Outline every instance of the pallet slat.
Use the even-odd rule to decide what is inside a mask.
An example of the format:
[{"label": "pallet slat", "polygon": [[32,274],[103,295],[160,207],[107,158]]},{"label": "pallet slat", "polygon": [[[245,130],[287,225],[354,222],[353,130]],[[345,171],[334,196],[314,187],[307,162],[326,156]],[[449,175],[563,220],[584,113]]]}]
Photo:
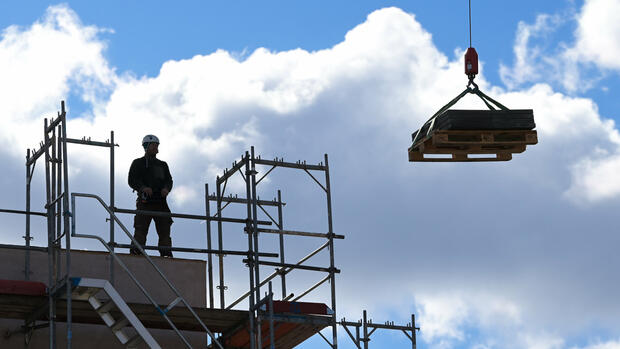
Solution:
[{"label": "pallet slat", "polygon": [[450,157],[425,157],[422,153],[415,151],[409,151],[409,161],[412,162],[471,162],[494,161],[508,161],[512,159],[512,153],[503,153],[491,154],[487,157],[469,157],[470,154],[454,154]]},{"label": "pallet slat", "polygon": [[460,145],[479,144],[483,145],[487,144],[502,145],[533,145],[538,143],[537,132],[533,130],[496,130],[492,131],[486,130],[454,130],[450,131],[442,130],[438,130],[433,133],[432,138],[433,145]]},{"label": "pallet slat", "polygon": [[420,144],[416,147],[413,147],[414,150],[424,154],[485,154],[508,153],[521,153],[525,151],[527,145],[508,145],[482,144],[460,145],[434,145],[432,140],[428,140],[424,143]]}]

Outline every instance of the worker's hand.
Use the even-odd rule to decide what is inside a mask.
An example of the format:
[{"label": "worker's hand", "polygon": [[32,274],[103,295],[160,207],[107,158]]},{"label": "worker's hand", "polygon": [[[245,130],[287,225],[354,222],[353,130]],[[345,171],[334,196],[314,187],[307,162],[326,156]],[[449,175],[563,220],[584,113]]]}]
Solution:
[{"label": "worker's hand", "polygon": [[169,193],[169,190],[167,188],[163,188],[161,191],[161,196],[164,198],[166,198]]},{"label": "worker's hand", "polygon": [[143,193],[145,193],[147,197],[152,197],[153,193],[152,189],[149,187],[145,187],[142,189]]}]

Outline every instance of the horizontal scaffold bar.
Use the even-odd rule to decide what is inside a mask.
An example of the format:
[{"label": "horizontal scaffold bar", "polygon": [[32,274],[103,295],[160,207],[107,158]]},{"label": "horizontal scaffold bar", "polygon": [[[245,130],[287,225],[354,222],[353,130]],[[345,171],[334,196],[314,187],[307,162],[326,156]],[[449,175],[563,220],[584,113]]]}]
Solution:
[{"label": "horizontal scaffold bar", "polygon": [[106,147],[118,146],[118,144],[114,144],[114,145],[108,141],[104,142],[96,141],[92,141],[89,139],[83,139],[61,138],[61,140],[66,140],[67,143],[70,143],[88,145]]},{"label": "horizontal scaffold bar", "polygon": [[[132,210],[119,208],[113,208],[114,212],[129,214],[138,214],[155,216],[183,218],[201,220],[219,221],[223,222],[240,223],[246,223],[249,221],[247,219],[243,219],[223,217],[208,216],[187,214],[171,213],[155,211],[136,210]],[[258,224],[263,225],[271,225],[272,223],[268,221],[258,221]]]},{"label": "horizontal scaffold bar", "polygon": [[[142,248],[148,250],[168,250],[182,252],[207,253],[227,255],[234,255],[247,256],[249,252],[247,251],[222,250],[214,249],[199,249],[195,248],[173,247],[167,247],[151,246],[147,245]],[[129,244],[109,243],[110,245],[118,248],[131,248],[133,245]],[[275,258],[279,256],[277,253],[259,253],[259,257],[273,257]],[[253,252],[250,254],[254,254]]]},{"label": "horizontal scaffold bar", "polygon": [[[406,326],[390,324],[383,324],[367,322],[366,326],[369,328],[386,329],[403,330],[408,331],[410,331],[414,328],[411,326]],[[358,322],[340,321],[339,323],[344,326],[360,327],[364,326],[362,322]],[[415,330],[420,330],[420,328],[416,326]]]},{"label": "horizontal scaffold bar", "polygon": [[294,168],[298,169],[317,170],[323,171],[327,170],[327,167],[323,165],[313,165],[300,162],[301,163],[293,163],[281,161],[271,160],[258,159],[254,159],[254,162],[257,164],[274,166],[279,167]]},{"label": "horizontal scaffold bar", "polygon": [[12,249],[25,250],[32,250],[45,252],[49,251],[47,247],[31,246],[14,245],[8,244],[7,244],[0,244],[0,248]]},{"label": "horizontal scaffold bar", "polygon": [[[306,232],[300,231],[282,230],[272,229],[258,228],[257,230],[258,232],[267,233],[286,235],[306,236],[311,237],[315,237],[330,238],[330,233],[324,233]],[[333,238],[338,239],[343,239],[346,237],[343,235],[332,234]],[[248,230],[245,227],[244,230]]]},{"label": "horizontal scaffold bar", "polygon": [[[308,266],[296,264],[283,263],[266,261],[259,260],[258,262],[260,265],[264,265],[280,267],[287,267],[293,269],[300,269],[314,271],[327,272],[331,272],[332,268],[324,267]],[[340,270],[336,268],[333,268],[334,273],[340,273]],[[242,262],[247,263],[250,262],[246,259]]]},{"label": "horizontal scaffold bar", "polygon": [[[232,197],[228,196],[226,197],[222,197],[220,201],[225,202],[240,203],[247,204],[248,200],[244,198]],[[280,204],[278,201],[274,200],[260,200],[261,199],[257,200],[257,205],[268,206],[279,206]],[[213,195],[209,195],[208,197],[209,201],[216,201],[217,203],[218,199],[217,196]],[[284,206],[287,204],[283,202],[282,201],[281,205]],[[250,199],[250,203],[252,202]]]},{"label": "horizontal scaffold bar", "polygon": [[6,209],[0,209],[0,212],[6,213],[23,214],[28,214],[33,215],[46,217],[47,215],[48,214],[43,212],[29,211],[18,210]]}]

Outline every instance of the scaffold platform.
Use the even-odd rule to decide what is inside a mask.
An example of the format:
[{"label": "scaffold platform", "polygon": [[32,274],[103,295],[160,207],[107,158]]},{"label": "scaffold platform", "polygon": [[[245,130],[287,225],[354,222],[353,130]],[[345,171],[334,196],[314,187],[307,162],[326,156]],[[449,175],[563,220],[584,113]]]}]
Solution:
[{"label": "scaffold platform", "polygon": [[[330,324],[329,309],[325,304],[317,303],[276,301],[274,307],[274,342],[276,348],[293,348]],[[36,321],[47,321],[48,289],[44,283],[32,281],[14,280],[0,280],[0,318]],[[226,347],[235,348],[249,348],[249,334],[247,326],[248,312],[240,310],[193,307],[205,325],[216,332],[224,334]],[[161,316],[156,308],[149,304],[133,303],[127,303],[131,309],[147,328],[160,329],[169,329],[169,325]],[[72,322],[77,323],[104,325],[99,315],[93,310],[88,301],[80,300],[72,300]],[[174,308],[169,311],[168,315],[179,329],[185,331],[203,331],[186,308]],[[67,318],[66,309],[66,300],[60,299],[57,303],[56,321],[65,322]],[[265,321],[262,326],[264,336],[263,347],[268,347],[270,343],[269,336],[269,323]],[[113,311],[112,315],[119,316],[119,311]]]}]

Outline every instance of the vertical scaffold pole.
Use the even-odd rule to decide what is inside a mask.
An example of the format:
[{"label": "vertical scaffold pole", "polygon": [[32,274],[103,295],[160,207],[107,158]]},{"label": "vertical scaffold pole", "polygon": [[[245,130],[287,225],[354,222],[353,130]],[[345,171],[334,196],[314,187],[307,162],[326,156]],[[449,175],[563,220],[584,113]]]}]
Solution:
[{"label": "vertical scaffold pole", "polygon": [[412,314],[411,320],[412,330],[412,349],[416,349],[417,346],[416,341],[416,329],[415,318],[415,314]]},{"label": "vertical scaffold pole", "polygon": [[[50,205],[51,199],[51,175],[50,171],[49,136],[47,131],[48,121],[47,117],[44,121],[44,142],[43,146],[45,150],[45,163],[46,185],[46,201],[48,250],[48,287],[53,287],[56,283],[54,279],[55,274],[54,269],[55,256],[54,239],[54,222],[53,205]],[[48,298],[49,336],[49,349],[56,349],[55,313],[56,304],[53,292],[49,292]]]},{"label": "vertical scaffold pole", "polygon": [[65,234],[66,244],[66,286],[67,308],[67,318],[66,322],[67,326],[67,348],[71,349],[72,337],[72,300],[71,295],[72,291],[70,274],[71,268],[71,254],[70,233],[69,229],[70,225],[69,196],[68,164],[67,141],[67,129],[66,124],[67,120],[66,115],[65,104],[63,100],[61,103],[61,117],[62,135],[60,144],[62,145],[62,164],[63,168],[62,175],[64,184],[62,201],[63,205],[62,213],[63,219],[63,233]]},{"label": "vertical scaffold pole", "polygon": [[269,329],[270,349],[275,349],[274,319],[273,317],[274,313],[273,308],[273,299],[272,282],[270,281],[268,285],[269,289],[268,299],[269,315]]},{"label": "vertical scaffold pole", "polygon": [[[62,233],[62,208],[63,202],[57,198],[62,195],[62,169],[63,164],[61,143],[61,139],[63,136],[61,126],[59,125],[53,129],[52,146],[52,158],[54,161],[52,164],[52,177],[56,184],[52,188],[52,199],[56,199],[55,210],[56,226],[55,230],[56,234],[55,239],[57,248],[56,263],[56,282],[62,281],[62,261],[61,257],[62,253],[62,241],[61,237]],[[62,123],[62,117],[59,115],[60,119]]]},{"label": "vertical scaffold pole", "polygon": [[336,302],[335,268],[334,247],[332,213],[331,194],[329,170],[328,159],[328,155],[324,154],[325,164],[326,191],[327,199],[328,227],[329,240],[330,262],[330,272],[331,294],[332,301],[331,303],[333,312],[332,317],[332,329],[333,337],[332,348],[337,349],[337,333]]},{"label": "vertical scaffold pole", "polygon": [[[219,267],[219,278],[220,308],[225,310],[225,297],[224,290],[225,292],[224,279],[224,263],[222,249],[223,251],[223,242],[222,221],[218,219],[217,227],[218,225],[218,247],[219,251],[218,255]],[[217,175],[216,180],[217,209],[217,217],[219,218],[223,217],[221,212],[222,208],[221,185],[219,179],[221,178]]]},{"label": "vertical scaffold pole", "polygon": [[[54,137],[54,142],[57,147],[56,155],[53,156],[56,161],[54,166],[57,167],[56,174],[56,194],[51,197],[55,199],[61,195],[63,195],[62,185],[63,175],[63,164],[64,166],[62,143],[61,139],[63,136],[61,126],[58,126],[57,137]],[[62,275],[61,270],[61,259],[62,243],[61,239],[63,223],[62,219],[63,205],[63,201],[57,199],[56,208],[56,235],[58,249],[57,262],[58,268],[57,275],[57,279],[60,280]]]},{"label": "vertical scaffold pole", "polygon": [[[110,183],[109,182],[110,192],[110,206],[113,210],[115,207],[115,149],[114,131],[111,131],[110,136],[110,173],[109,177]],[[109,220],[109,241],[113,253],[115,250],[115,226],[112,212],[110,213]],[[110,283],[114,286],[114,259],[110,257]]]},{"label": "vertical scaffold pole", "polygon": [[[247,200],[246,207],[247,205],[247,212],[246,229],[248,237],[248,263],[250,286],[250,290],[248,299],[249,303],[249,327],[250,349],[257,349],[255,341],[255,335],[254,316],[255,296],[252,291],[255,285],[254,276],[254,261],[252,237],[252,233],[250,220],[252,216],[252,205],[251,200]],[[246,198],[251,198],[250,172],[250,157],[248,152],[246,150],[245,157],[245,166]],[[260,280],[256,280],[257,284]]]},{"label": "vertical scaffold pole", "polygon": [[26,216],[25,241],[26,248],[25,255],[25,271],[24,269],[25,276],[25,280],[30,280],[30,242],[31,238],[30,233],[30,203],[31,178],[30,171],[31,173],[30,156],[30,150],[28,148],[26,158]]},{"label": "vertical scaffold pole", "polygon": [[363,339],[364,345],[364,349],[368,349],[368,344],[369,340],[368,335],[368,329],[367,314],[366,310],[363,310],[363,334],[364,338]]},{"label": "vertical scaffold pole", "polygon": [[[210,251],[207,256],[208,283],[209,301],[209,307],[214,308],[213,282],[212,254]],[[206,222],[206,227],[207,249],[211,250],[212,246],[211,237],[211,220],[207,218],[205,224]],[[205,206],[206,216],[210,218],[210,209],[209,192],[209,188],[207,183],[205,183]]]},{"label": "vertical scaffold pole", "polygon": [[[257,201],[256,178],[255,157],[254,148],[252,145],[251,150],[251,170],[249,178],[246,174],[246,178],[251,180],[252,193],[251,197],[252,205],[252,228],[249,232],[253,236],[254,244],[253,250],[254,252],[254,268],[256,284],[256,299],[257,303],[261,299],[260,288],[260,273],[259,254],[258,256],[259,248],[257,214]],[[261,317],[260,319],[260,315],[257,319],[256,333],[257,331],[257,348],[262,349]]]},{"label": "vertical scaffold pole", "polygon": [[[56,132],[56,127],[52,128],[51,143],[51,200],[55,200],[57,196],[57,186],[59,193],[61,189],[58,183],[59,178],[57,169],[60,169],[58,162],[59,158],[57,154],[56,145],[57,141]],[[61,228],[61,221],[62,217],[57,214],[61,211],[60,208],[61,202],[57,200],[54,206],[54,222],[51,224],[55,224],[54,244],[58,244],[58,251],[56,255],[55,269],[56,281],[60,280],[60,273],[61,275],[60,266],[61,265],[60,254],[61,249],[60,242],[56,240],[60,234]]]},{"label": "vertical scaffold pole", "polygon": [[[278,190],[278,226],[280,230],[284,230],[283,223],[283,218],[282,205],[281,192],[282,191]],[[284,250],[284,234],[279,234],[280,250],[280,261],[283,265],[285,263]],[[286,277],[284,273],[280,274],[281,279],[282,295],[282,299],[286,298],[287,295],[286,290]],[[282,267],[281,270],[285,270]]]}]

